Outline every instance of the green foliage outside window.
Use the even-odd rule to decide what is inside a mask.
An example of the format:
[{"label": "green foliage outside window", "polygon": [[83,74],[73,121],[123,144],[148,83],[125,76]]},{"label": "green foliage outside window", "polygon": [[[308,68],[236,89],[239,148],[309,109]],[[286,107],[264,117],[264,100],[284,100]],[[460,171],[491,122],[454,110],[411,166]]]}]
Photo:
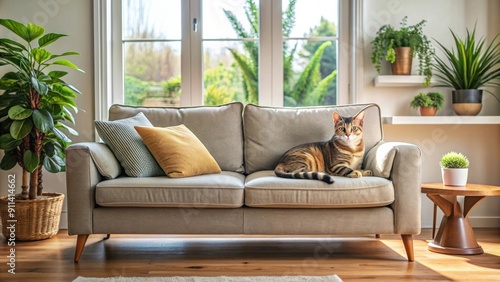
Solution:
[{"label": "green foliage outside window", "polygon": [[[286,40],[283,47],[283,76],[284,102],[285,106],[298,106],[319,105],[324,104],[325,95],[336,76],[336,67],[330,71],[327,75],[322,75],[320,68],[325,49],[332,46],[331,42],[327,41],[318,46],[317,44],[312,44],[308,46],[308,51],[312,54],[309,62],[305,67],[303,72],[299,74],[294,73],[292,66],[295,55],[297,51],[297,43],[292,48]],[[230,49],[236,62],[241,69],[244,82],[245,96],[248,102],[252,103],[256,103],[258,98],[258,42],[252,41],[245,41],[244,46],[245,54],[234,49]],[[245,30],[242,24],[231,11],[224,10],[225,15],[240,38],[257,38],[258,34],[258,9],[254,0],[247,0],[244,9],[251,27],[249,31]],[[291,0],[283,15],[283,37],[289,37],[295,25],[295,8],[296,0]],[[324,29],[332,29],[327,24],[320,22],[320,26],[316,30],[318,34],[311,34],[326,36],[320,32]],[[336,54],[332,56],[336,59]]]}]

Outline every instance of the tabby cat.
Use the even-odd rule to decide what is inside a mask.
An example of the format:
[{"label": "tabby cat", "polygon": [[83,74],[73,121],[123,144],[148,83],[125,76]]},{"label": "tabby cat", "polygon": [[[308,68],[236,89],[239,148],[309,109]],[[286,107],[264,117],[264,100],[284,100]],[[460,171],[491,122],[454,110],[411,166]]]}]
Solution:
[{"label": "tabby cat", "polygon": [[281,158],[275,169],[275,173],[278,177],[304,179],[314,179],[323,181],[330,184],[335,183],[332,175],[356,178],[373,175],[370,170],[360,170],[364,155],[363,126],[364,110],[352,117],[342,117],[336,112],[333,113],[334,127],[335,132],[330,141],[309,143],[296,146],[286,152]]}]

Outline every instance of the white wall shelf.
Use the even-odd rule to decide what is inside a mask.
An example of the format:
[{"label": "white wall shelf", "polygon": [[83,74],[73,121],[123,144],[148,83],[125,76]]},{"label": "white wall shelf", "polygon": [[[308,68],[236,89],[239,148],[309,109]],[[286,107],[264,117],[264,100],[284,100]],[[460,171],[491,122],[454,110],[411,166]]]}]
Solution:
[{"label": "white wall shelf", "polygon": [[[413,75],[378,75],[374,80],[374,86],[377,87],[426,87],[422,85],[425,81],[425,76]],[[431,79],[431,83],[433,82]]]},{"label": "white wall shelf", "polygon": [[383,124],[408,125],[415,124],[413,125],[438,124],[500,124],[500,116],[394,116],[390,117],[383,117]]}]

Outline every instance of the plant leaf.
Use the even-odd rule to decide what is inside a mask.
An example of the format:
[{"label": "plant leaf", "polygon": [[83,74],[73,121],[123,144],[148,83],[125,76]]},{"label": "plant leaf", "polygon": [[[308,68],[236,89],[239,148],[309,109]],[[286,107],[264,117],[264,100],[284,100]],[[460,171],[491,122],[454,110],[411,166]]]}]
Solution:
[{"label": "plant leaf", "polygon": [[44,151],[46,155],[51,157],[52,156],[55,154],[55,147],[53,143],[49,142],[48,143],[44,145]]},{"label": "plant leaf", "polygon": [[48,73],[48,77],[49,76],[53,78],[59,78],[63,77],[68,74],[68,72],[62,71],[52,71]]},{"label": "plant leaf", "polygon": [[52,64],[65,66],[76,70],[79,70],[79,68],[74,64],[68,60],[66,59],[60,59],[53,62],[52,63]]},{"label": "plant leaf", "polygon": [[9,118],[13,120],[22,120],[26,119],[32,115],[33,111],[34,110],[28,109],[27,109],[19,105],[16,105],[9,109],[8,114]]},{"label": "plant leaf", "polygon": [[64,171],[65,167],[65,163],[63,159],[57,155],[53,155],[52,157],[46,156],[44,157],[43,164],[46,170],[52,173],[56,173],[59,172]]},{"label": "plant leaf", "polygon": [[10,129],[10,135],[15,139],[20,140],[22,139],[30,133],[33,127],[33,125],[32,121],[29,117],[28,119],[20,120],[16,120],[11,124]]},{"label": "plant leaf", "polygon": [[36,25],[32,23],[28,23],[27,28],[27,30],[29,38],[29,42],[30,42],[41,36],[42,36],[45,31],[43,27]]},{"label": "plant leaf", "polygon": [[13,138],[10,134],[5,134],[1,136],[0,137],[0,149],[2,150],[9,151],[14,149],[20,145],[22,141],[23,140],[17,140]]},{"label": "plant leaf", "polygon": [[66,84],[66,88],[67,87],[70,89],[74,92],[80,94],[82,94],[79,90],[72,85],[68,84]]},{"label": "plant leaf", "polygon": [[32,173],[38,166],[40,161],[40,157],[38,156],[33,152],[29,150],[28,150],[24,153],[23,158],[23,162],[26,169],[29,173]]},{"label": "plant leaf", "polygon": [[43,95],[47,94],[49,89],[46,83],[39,81],[37,78],[33,77],[32,76],[31,80],[33,88],[40,94]]},{"label": "plant leaf", "polygon": [[79,135],[77,131],[74,129],[63,123],[59,123],[60,126],[64,128],[72,135],[77,136]]},{"label": "plant leaf", "polygon": [[18,52],[27,51],[26,47],[20,43],[10,39],[6,38],[1,38],[0,41],[0,46],[4,46],[13,51]]},{"label": "plant leaf", "polygon": [[0,168],[4,170],[9,170],[13,168],[14,168],[18,161],[18,159],[17,150],[11,150],[7,152],[6,152],[0,163]]},{"label": "plant leaf", "polygon": [[32,55],[35,61],[40,64],[44,63],[46,61],[51,58],[52,54],[48,51],[46,49],[40,48],[33,48],[31,52]]},{"label": "plant leaf", "polygon": [[4,26],[5,27],[26,41],[29,42],[31,41],[27,27],[23,25],[23,24],[13,20],[5,19],[0,19],[0,25]]},{"label": "plant leaf", "polygon": [[33,115],[33,120],[34,124],[40,131],[44,133],[49,133],[47,132],[51,131],[54,126],[54,122],[52,117],[50,113],[46,110],[40,109],[38,110],[34,110]]},{"label": "plant leaf", "polygon": [[51,44],[57,40],[62,37],[67,36],[68,35],[62,34],[48,33],[40,38],[38,41],[39,47],[44,47]]},{"label": "plant leaf", "polygon": [[71,142],[71,140],[62,132],[55,127],[52,130],[54,134],[55,134],[57,138],[65,142]]}]

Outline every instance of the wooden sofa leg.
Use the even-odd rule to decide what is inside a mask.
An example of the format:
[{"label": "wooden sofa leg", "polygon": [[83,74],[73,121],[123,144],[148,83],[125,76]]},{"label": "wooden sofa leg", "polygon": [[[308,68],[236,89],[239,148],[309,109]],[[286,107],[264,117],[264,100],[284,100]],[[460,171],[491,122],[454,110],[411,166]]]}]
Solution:
[{"label": "wooden sofa leg", "polygon": [[110,234],[106,234],[108,235],[103,239],[106,240],[110,239]]},{"label": "wooden sofa leg", "polygon": [[414,260],[414,254],[413,241],[413,237],[414,236],[410,235],[403,234],[401,235],[406,252],[407,253],[408,261],[413,262]]},{"label": "wooden sofa leg", "polygon": [[77,263],[78,263],[79,260],[82,253],[87,240],[89,236],[89,234],[82,234],[84,235],[79,235],[77,236],[77,240],[75,252],[74,262]]}]

